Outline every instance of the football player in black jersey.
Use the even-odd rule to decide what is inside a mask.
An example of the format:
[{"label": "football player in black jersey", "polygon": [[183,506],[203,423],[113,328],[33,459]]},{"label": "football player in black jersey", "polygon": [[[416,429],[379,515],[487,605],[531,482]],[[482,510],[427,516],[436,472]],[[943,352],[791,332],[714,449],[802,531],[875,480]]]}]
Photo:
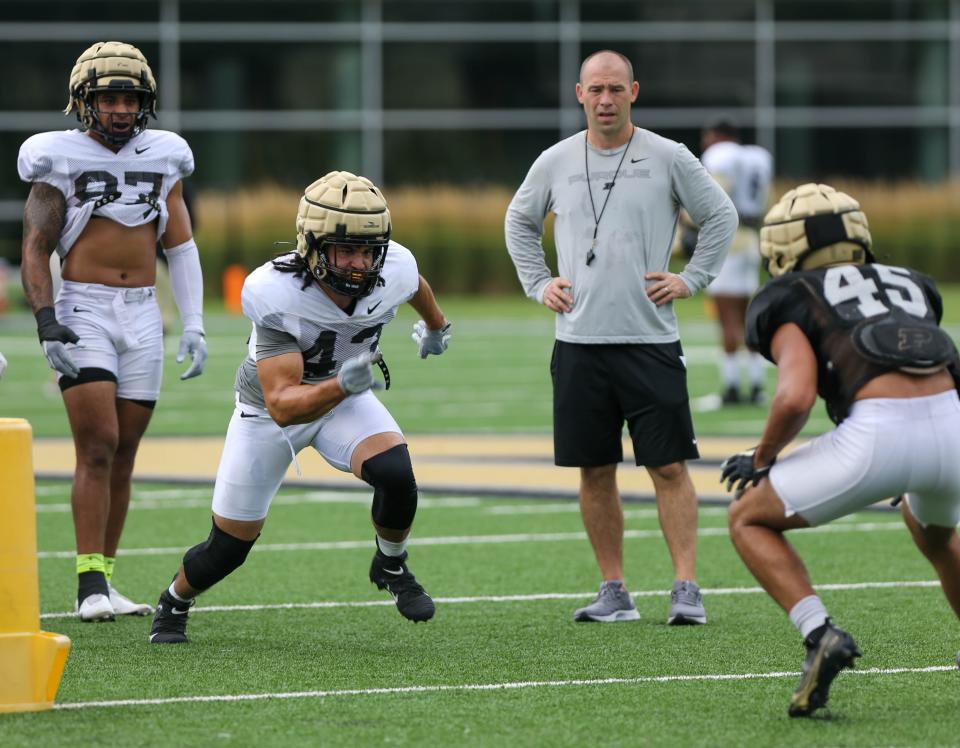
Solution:
[{"label": "football player in black jersey", "polygon": [[[866,218],[855,199],[826,185],[806,184],[788,192],[765,217],[760,249],[772,278],[751,301],[746,321],[747,344],[777,365],[777,386],[759,445],[729,458],[722,464],[722,480],[737,492],[729,514],[730,535],[740,556],[761,585],[787,613],[804,638],[807,651],[800,683],[790,699],[790,716],[807,716],[826,704],[832,679],[862,654],[852,636],[834,625],[811,584],[802,560],[784,537],[783,531],[826,523],[889,497],[903,497],[900,510],[916,544],[935,569],[949,603],[960,618],[960,540],[955,529],[960,521],[960,368],[955,344],[941,328],[942,302],[933,280],[911,269],[876,264]],[[819,394],[837,428],[777,458],[804,426]]]}]

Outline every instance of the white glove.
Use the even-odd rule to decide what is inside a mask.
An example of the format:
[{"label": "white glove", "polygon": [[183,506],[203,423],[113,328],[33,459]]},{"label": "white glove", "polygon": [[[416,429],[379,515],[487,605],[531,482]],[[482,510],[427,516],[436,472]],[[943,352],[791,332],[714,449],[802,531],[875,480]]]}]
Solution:
[{"label": "white glove", "polygon": [[206,344],[203,333],[198,331],[184,331],[180,339],[178,352],[176,358],[176,363],[182,363],[189,353],[192,362],[188,369],[179,377],[182,381],[202,374],[208,354]]},{"label": "white glove", "polygon": [[440,355],[447,349],[452,333],[450,332],[452,323],[448,321],[442,328],[435,330],[428,329],[424,321],[420,320],[413,326],[412,340],[417,344],[419,357],[424,360],[429,354]]},{"label": "white glove", "polygon": [[361,354],[344,362],[337,375],[337,382],[347,395],[357,394],[370,389],[380,390],[384,388],[384,384],[375,379],[372,365],[383,358],[381,352]]},{"label": "white glove", "polygon": [[65,376],[72,378],[77,378],[80,372],[79,368],[68,350],[65,343],[57,340],[45,340],[41,342],[44,353],[50,367]]},{"label": "white glove", "polygon": [[1,352],[0,355],[0,379],[2,379],[4,373],[7,367],[7,361]]}]

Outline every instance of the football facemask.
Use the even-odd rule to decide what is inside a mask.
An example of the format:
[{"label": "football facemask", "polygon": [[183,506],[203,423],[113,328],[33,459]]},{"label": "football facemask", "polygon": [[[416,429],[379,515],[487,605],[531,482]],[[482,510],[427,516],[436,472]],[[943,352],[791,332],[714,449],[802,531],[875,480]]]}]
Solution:
[{"label": "football facemask", "polygon": [[[379,282],[389,242],[388,238],[330,237],[317,238],[310,231],[305,236],[316,262],[308,260],[311,272],[318,281],[326,285],[336,292],[351,297],[359,298],[369,295]],[[356,253],[370,258],[369,267],[356,267],[349,258]]]}]

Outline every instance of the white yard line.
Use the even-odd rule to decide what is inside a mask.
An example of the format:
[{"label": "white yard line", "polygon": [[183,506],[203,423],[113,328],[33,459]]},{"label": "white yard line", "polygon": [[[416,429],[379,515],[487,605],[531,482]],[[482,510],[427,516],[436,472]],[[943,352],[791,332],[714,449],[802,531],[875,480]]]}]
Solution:
[{"label": "white yard line", "polygon": [[[356,608],[393,606],[395,601],[388,599],[364,601],[322,601],[299,603],[199,606],[192,609],[190,614],[220,612],[251,612],[269,610]],[[591,591],[576,593],[542,593],[536,594],[446,597],[434,597],[435,603],[450,604],[532,602],[550,600],[579,600],[592,598],[596,593]],[[930,580],[912,581],[889,581],[879,582],[816,584],[816,589],[820,591],[842,591],[899,588],[939,588],[939,582]],[[725,595],[752,594],[761,594],[765,591],[759,587],[735,587],[731,588],[703,588],[702,592],[709,597]],[[631,592],[633,598],[667,596],[663,589]],[[41,619],[59,619],[76,617],[74,611],[41,614]]]},{"label": "white yard line", "polygon": [[[186,489],[180,491],[176,490],[158,491],[153,494],[142,493],[135,495],[130,504],[130,511],[181,509],[211,507],[212,489]],[[350,493],[322,492],[310,492],[305,494],[276,496],[270,505],[341,504],[371,504],[371,496],[363,492]],[[460,508],[479,506],[484,500],[474,497],[428,498],[420,497],[417,504],[421,508]],[[38,503],[35,508],[37,513],[71,513],[71,503]],[[185,498],[190,496],[198,496],[206,498]]]},{"label": "white yard line", "polygon": [[[535,688],[585,686],[630,685],[657,684],[675,682],[714,682],[788,678],[796,678],[800,672],[783,672],[703,674],[647,676],[628,678],[567,679],[563,680],[523,681],[477,684],[448,684],[405,686],[388,688],[348,689],[174,697],[166,698],[93,701],[55,704],[54,708],[62,710],[73,709],[160,705],[187,703],[231,702],[269,700],[404,694],[417,693],[421,694],[453,692],[502,691]],[[873,668],[843,672],[842,677],[856,676],[934,673],[956,671],[956,666],[927,666],[908,668]]]},{"label": "white yard line", "polygon": [[[587,535],[582,531],[569,532],[502,534],[462,536],[418,537],[413,542],[413,546],[468,545],[517,543],[522,542],[561,542],[586,540]],[[279,552],[345,550],[367,549],[371,547],[371,539],[349,541],[329,541],[321,542],[258,544],[253,547],[252,552]],[[804,529],[802,534],[843,533],[903,530],[903,526],[898,521],[829,525]],[[118,555],[127,557],[183,554],[185,546],[119,549]],[[657,530],[625,530],[624,539],[661,539],[662,531]],[[58,551],[40,551],[37,555],[39,559],[74,559],[77,553],[72,550]],[[725,527],[699,528],[696,534],[701,537],[726,536],[729,530]]]}]

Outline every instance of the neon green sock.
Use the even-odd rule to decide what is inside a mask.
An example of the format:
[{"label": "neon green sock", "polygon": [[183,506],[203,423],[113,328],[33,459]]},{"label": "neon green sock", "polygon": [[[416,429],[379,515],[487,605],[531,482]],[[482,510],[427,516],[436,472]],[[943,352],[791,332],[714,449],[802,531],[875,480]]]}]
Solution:
[{"label": "neon green sock", "polygon": [[76,561],[76,566],[77,574],[94,571],[105,573],[105,560],[102,553],[93,553],[91,554],[77,554]]},{"label": "neon green sock", "polygon": [[110,582],[112,577],[116,560],[115,557],[104,556],[104,574],[106,579],[108,583]]}]

